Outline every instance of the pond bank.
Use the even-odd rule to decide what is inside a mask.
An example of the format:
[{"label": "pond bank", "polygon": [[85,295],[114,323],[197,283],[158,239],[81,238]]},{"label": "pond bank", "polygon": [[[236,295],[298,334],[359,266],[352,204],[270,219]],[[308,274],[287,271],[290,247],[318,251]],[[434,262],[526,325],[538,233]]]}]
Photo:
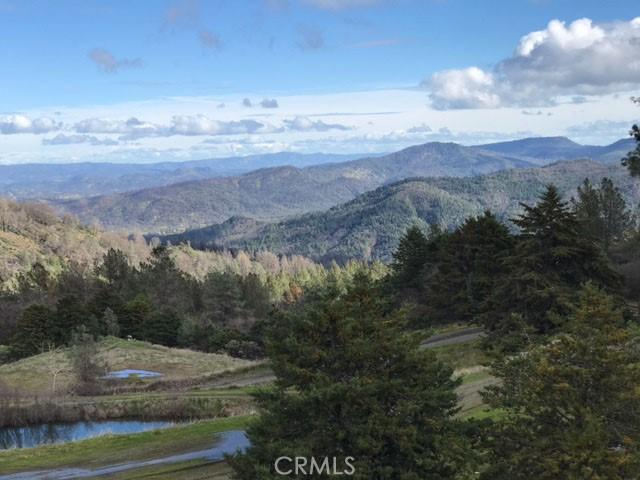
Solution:
[{"label": "pond bank", "polygon": [[[130,435],[105,436],[66,444],[45,446],[31,449],[0,451],[0,479],[4,480],[9,474],[69,469],[93,470],[104,467],[166,458],[187,453],[198,452],[210,449],[214,443],[218,433],[235,430],[244,430],[255,416],[241,416],[200,422]],[[21,478],[35,478],[27,476]]]},{"label": "pond bank", "polygon": [[101,467],[93,469],[73,468],[51,471],[35,471],[5,475],[0,475],[0,480],[66,480],[82,478],[88,478],[106,475],[111,475],[129,470],[152,466],[182,462],[199,459],[204,459],[211,462],[218,462],[223,460],[226,455],[231,455],[245,450],[249,445],[249,441],[243,431],[230,431],[219,434],[216,442],[211,448],[144,461],[131,462]]}]

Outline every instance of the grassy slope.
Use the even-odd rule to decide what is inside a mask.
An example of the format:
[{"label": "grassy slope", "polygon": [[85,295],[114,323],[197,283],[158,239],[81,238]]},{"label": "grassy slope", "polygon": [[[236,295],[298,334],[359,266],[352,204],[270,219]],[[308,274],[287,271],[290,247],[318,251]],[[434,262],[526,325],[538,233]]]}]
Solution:
[{"label": "grassy slope", "polygon": [[105,436],[82,441],[58,445],[53,445],[29,449],[17,449],[0,452],[0,473],[9,473],[75,467],[90,468],[123,463],[130,461],[158,458],[207,448],[212,445],[216,433],[232,430],[244,429],[251,420],[252,416],[241,416],[194,423],[187,425],[129,435]]},{"label": "grassy slope", "polygon": [[[99,355],[107,364],[110,370],[131,369],[149,370],[163,373],[163,380],[178,380],[194,378],[246,368],[256,363],[219,354],[211,354],[182,349],[170,348],[136,340],[130,341],[112,337],[107,337],[99,342]],[[44,393],[50,391],[52,379],[49,366],[56,364],[68,367],[69,361],[65,351],[45,353],[0,366],[0,379],[12,387],[31,393]],[[57,381],[58,391],[62,391],[73,379],[69,372],[60,375]]]}]

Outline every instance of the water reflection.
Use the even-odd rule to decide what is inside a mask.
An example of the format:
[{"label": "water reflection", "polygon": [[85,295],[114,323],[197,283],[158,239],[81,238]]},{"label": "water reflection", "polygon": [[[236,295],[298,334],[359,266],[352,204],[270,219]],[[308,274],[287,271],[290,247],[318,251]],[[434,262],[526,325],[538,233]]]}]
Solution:
[{"label": "water reflection", "polygon": [[106,375],[106,378],[111,378],[124,379],[132,377],[143,378],[149,378],[160,377],[163,375],[158,372],[144,370],[130,369],[121,370],[110,372]]},{"label": "water reflection", "polygon": [[96,437],[108,434],[129,434],[162,428],[172,425],[172,422],[158,421],[153,422],[130,420],[120,421],[79,422],[64,424],[46,424],[14,428],[0,428],[0,449],[21,448],[33,447],[45,444],[62,443]]}]

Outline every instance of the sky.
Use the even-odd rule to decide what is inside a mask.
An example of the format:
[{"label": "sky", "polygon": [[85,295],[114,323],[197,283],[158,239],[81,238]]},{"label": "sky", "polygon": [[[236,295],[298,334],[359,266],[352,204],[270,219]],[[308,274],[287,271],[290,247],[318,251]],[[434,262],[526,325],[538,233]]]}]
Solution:
[{"label": "sky", "polygon": [[91,161],[130,162],[176,161],[288,151],[346,153],[390,152],[415,144],[438,141],[478,144],[532,136],[566,136],[581,143],[606,144],[624,137],[640,116],[640,109],[629,98],[640,93],[640,10],[636,0],[347,0],[58,0],[54,1],[0,0],[0,164]]}]

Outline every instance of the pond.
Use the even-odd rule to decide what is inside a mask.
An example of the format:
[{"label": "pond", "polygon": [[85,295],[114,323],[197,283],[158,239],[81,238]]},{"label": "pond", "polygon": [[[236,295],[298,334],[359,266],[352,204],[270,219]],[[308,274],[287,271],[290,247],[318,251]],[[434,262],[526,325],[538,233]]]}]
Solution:
[{"label": "pond", "polygon": [[35,447],[46,444],[63,443],[91,438],[109,434],[128,434],[163,428],[174,425],[172,422],[160,421],[115,420],[109,421],[80,422],[45,424],[23,427],[8,427],[0,428],[0,449],[23,448]]},{"label": "pond", "polygon": [[132,377],[141,378],[152,378],[161,377],[162,373],[152,371],[132,369],[126,369],[122,370],[114,371],[108,373],[105,378],[118,379],[124,379]]}]

